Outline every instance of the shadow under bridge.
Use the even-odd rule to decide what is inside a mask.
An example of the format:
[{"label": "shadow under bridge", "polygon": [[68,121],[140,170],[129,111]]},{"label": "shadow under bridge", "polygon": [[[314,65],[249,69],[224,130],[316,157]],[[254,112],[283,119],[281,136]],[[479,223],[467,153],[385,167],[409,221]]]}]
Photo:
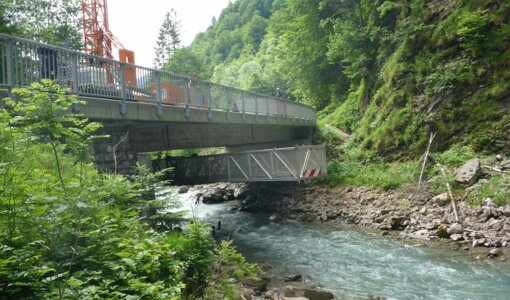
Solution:
[{"label": "shadow under bridge", "polygon": [[169,166],[173,167],[174,180],[178,182],[184,182],[196,184],[201,183],[224,182],[257,182],[300,181],[323,177],[327,176],[327,165],[325,145],[311,145],[242,152],[192,157],[173,157],[168,160]]}]

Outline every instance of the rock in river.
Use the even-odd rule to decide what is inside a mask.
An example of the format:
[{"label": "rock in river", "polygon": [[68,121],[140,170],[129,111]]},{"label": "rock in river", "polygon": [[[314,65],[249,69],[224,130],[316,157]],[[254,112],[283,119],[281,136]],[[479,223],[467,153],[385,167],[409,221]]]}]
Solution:
[{"label": "rock in river", "polygon": [[462,234],[464,230],[463,229],[462,225],[461,225],[457,223],[453,223],[455,224],[451,224],[447,231],[450,235],[457,234]]},{"label": "rock in river", "polygon": [[187,186],[181,186],[180,188],[179,186],[178,192],[179,194],[186,193],[188,192],[190,188]]}]

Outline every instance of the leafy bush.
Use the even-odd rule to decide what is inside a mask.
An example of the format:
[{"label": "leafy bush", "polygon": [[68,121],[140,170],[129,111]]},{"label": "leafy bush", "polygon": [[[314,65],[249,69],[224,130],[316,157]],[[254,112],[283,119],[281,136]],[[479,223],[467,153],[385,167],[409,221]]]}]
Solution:
[{"label": "leafy bush", "polygon": [[[147,214],[153,197],[154,185],[159,179],[142,168],[134,183],[121,175],[100,174],[90,162],[88,147],[95,138],[92,133],[100,126],[68,113],[69,107],[78,101],[65,90],[48,79],[38,83],[33,83],[29,88],[13,89],[13,93],[19,96],[17,103],[6,98],[6,108],[0,110],[0,295],[9,299],[178,299],[196,290],[199,295],[208,287],[208,279],[214,274],[214,242],[206,228],[197,224],[192,225],[185,234],[165,231],[159,233],[149,226],[152,222],[143,222],[149,216],[159,215],[157,210]],[[243,262],[231,260],[232,264]]]},{"label": "leafy bush", "polygon": [[450,148],[446,151],[439,153],[434,154],[435,159],[440,163],[444,165],[452,167],[456,167],[460,166],[469,160],[476,157],[477,155],[471,146],[463,146],[456,144]]},{"label": "leafy bush", "polygon": [[478,184],[471,191],[468,197],[473,205],[478,205],[485,199],[489,198],[496,204],[500,206],[507,205],[505,204],[510,203],[510,177],[503,175],[494,175],[489,179],[484,179],[480,180]]},{"label": "leafy bush", "polygon": [[460,42],[463,47],[472,54],[475,55],[483,49],[488,38],[488,32],[490,17],[487,13],[487,10],[478,10],[471,12],[466,12],[458,17],[458,28],[457,33]]}]

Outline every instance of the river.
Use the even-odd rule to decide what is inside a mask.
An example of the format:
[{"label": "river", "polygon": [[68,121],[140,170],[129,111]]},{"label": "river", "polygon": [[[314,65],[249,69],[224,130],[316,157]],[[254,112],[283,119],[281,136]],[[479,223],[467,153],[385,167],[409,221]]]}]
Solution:
[{"label": "river", "polygon": [[281,278],[289,274],[301,274],[334,293],[337,299],[365,299],[373,295],[393,299],[510,299],[510,263],[488,259],[475,260],[473,250],[449,250],[447,244],[398,239],[393,237],[382,236],[376,232],[355,226],[314,224],[289,221],[275,223],[269,221],[269,215],[232,211],[227,204],[194,204],[194,191],[178,196],[185,210],[193,206],[199,218],[204,222],[215,224],[221,220],[222,228],[216,234],[222,238],[233,232],[233,240],[239,251],[251,261],[271,265],[268,275],[274,278]]}]

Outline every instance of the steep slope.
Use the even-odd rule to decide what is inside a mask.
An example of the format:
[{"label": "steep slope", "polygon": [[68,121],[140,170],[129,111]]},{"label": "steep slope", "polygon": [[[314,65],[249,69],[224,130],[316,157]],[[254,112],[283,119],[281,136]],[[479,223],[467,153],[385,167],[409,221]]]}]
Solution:
[{"label": "steep slope", "polygon": [[466,0],[429,1],[419,0],[376,1],[362,0],[238,0],[225,9],[220,18],[187,49],[201,60],[202,77],[215,81],[272,94],[276,87],[283,88],[287,97],[316,106],[320,111],[320,124],[330,124],[352,134],[351,143],[382,155],[397,155],[422,152],[430,132],[437,132],[435,149],[441,150],[454,143],[470,144],[477,150],[510,153],[510,49],[510,3],[506,1],[486,0],[482,1]]}]

